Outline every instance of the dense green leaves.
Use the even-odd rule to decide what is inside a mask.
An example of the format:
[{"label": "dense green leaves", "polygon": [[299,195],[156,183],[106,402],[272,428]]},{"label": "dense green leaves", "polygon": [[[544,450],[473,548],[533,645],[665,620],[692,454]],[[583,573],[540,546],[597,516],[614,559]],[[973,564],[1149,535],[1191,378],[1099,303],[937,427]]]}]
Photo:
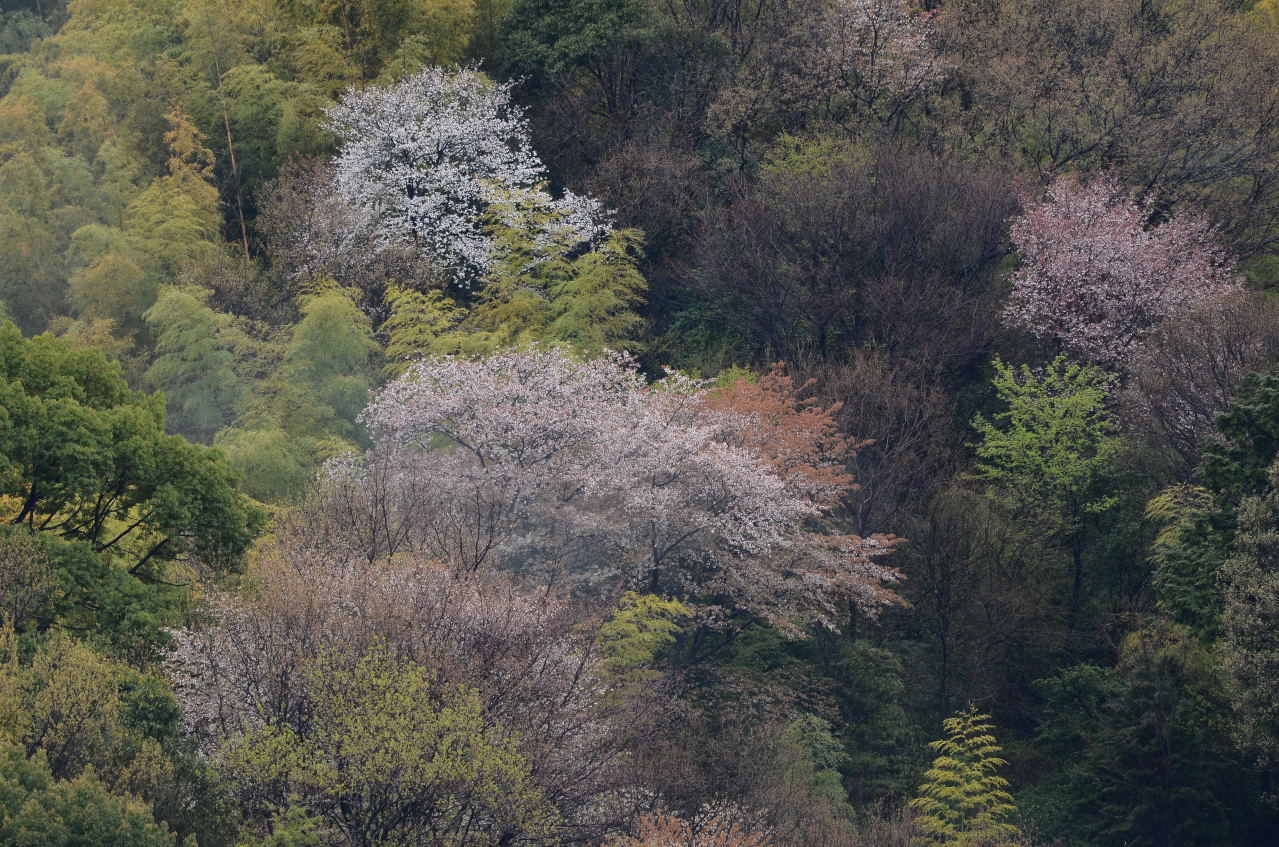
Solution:
[{"label": "dense green leaves", "polygon": [[540,216],[533,215],[528,228],[505,225],[493,227],[500,257],[477,297],[456,296],[433,289],[420,291],[392,287],[387,298],[390,314],[382,328],[388,335],[388,372],[399,373],[415,358],[441,353],[486,354],[508,346],[548,341],[565,343],[586,354],[597,354],[605,350],[637,350],[642,319],[637,312],[647,284],[637,268],[640,257],[641,234],[631,229],[612,232],[591,250],[573,253],[570,246],[538,235]]},{"label": "dense green leaves", "polygon": [[43,757],[25,759],[19,746],[7,745],[0,749],[0,838],[7,843],[43,847],[115,847],[126,844],[136,847],[177,847],[179,841],[168,829],[156,823],[144,804],[133,798],[109,794],[90,771],[71,781],[53,780]]},{"label": "dense green leaves", "polygon": [[1222,716],[1225,710],[1221,677],[1212,656],[1181,627],[1158,623],[1125,638],[1117,667],[1076,666],[1038,684],[1048,708],[1039,736],[1044,751],[1062,763],[1042,788],[1043,820],[1067,837],[1084,844],[1227,844],[1252,840],[1258,798],[1252,781],[1239,773],[1240,763],[1230,746]]},{"label": "dense green leaves", "polygon": [[1279,374],[1252,373],[1246,376],[1231,407],[1217,419],[1220,438],[1204,446],[1202,477],[1206,485],[1228,503],[1235,503],[1242,495],[1259,493],[1266,486],[1268,469],[1279,451]]},{"label": "dense green leaves", "polygon": [[230,349],[230,324],[226,317],[215,312],[206,306],[200,293],[169,288],[145,314],[148,326],[155,340],[155,359],[147,373],[148,380],[166,395],[172,429],[194,440],[206,442],[233,418],[243,386],[233,368],[234,357]]},{"label": "dense green leaves", "polygon": [[[11,323],[0,327],[0,457],[6,518],[10,524],[57,537],[59,542],[46,544],[46,553],[63,562],[64,576],[82,592],[120,581],[122,575],[150,581],[166,574],[166,564],[191,557],[200,565],[218,568],[234,567],[260,527],[261,515],[237,490],[237,477],[218,454],[165,433],[162,399],[129,390],[117,366],[106,361],[101,354],[46,335],[27,341]],[[86,603],[86,608],[104,612],[111,604]]]}]

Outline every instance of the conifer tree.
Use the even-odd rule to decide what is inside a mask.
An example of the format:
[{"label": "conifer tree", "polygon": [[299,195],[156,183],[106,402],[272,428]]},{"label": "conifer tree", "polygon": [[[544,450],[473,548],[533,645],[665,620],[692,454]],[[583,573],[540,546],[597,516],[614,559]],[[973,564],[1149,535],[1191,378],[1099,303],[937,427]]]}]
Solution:
[{"label": "conifer tree", "polygon": [[1221,567],[1220,586],[1223,597],[1222,638],[1218,648],[1233,705],[1236,737],[1241,747],[1257,757],[1258,763],[1273,771],[1279,761],[1279,628],[1275,624],[1279,601],[1279,485],[1279,462],[1269,468],[1270,488],[1264,495],[1246,497],[1239,508],[1236,554]]},{"label": "conifer tree", "polygon": [[918,813],[917,821],[924,835],[924,843],[931,845],[992,845],[1004,843],[1019,834],[1019,829],[1006,821],[1015,811],[1007,780],[995,772],[1007,762],[996,755],[1002,750],[996,742],[989,716],[978,712],[971,704],[967,709],[943,722],[946,738],[932,742],[930,746],[938,755],[920,787],[918,796],[909,803]]}]

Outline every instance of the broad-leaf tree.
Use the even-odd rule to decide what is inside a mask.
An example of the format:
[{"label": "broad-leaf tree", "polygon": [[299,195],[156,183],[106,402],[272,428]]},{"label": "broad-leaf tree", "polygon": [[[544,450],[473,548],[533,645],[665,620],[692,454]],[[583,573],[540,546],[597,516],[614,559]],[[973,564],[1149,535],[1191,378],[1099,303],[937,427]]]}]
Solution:
[{"label": "broad-leaf tree", "polygon": [[236,475],[215,452],[164,432],[164,398],[129,390],[117,364],[109,362],[99,353],[47,335],[25,340],[14,325],[0,326],[0,462],[5,520],[85,546],[95,555],[107,557],[138,578],[149,579],[163,574],[165,563],[191,557],[208,566],[232,567],[248,548],[263,517],[238,491]]},{"label": "broad-leaf tree", "polygon": [[555,200],[541,187],[546,175],[541,161],[533,149],[522,111],[511,102],[511,85],[493,83],[474,70],[428,68],[394,85],[350,91],[329,113],[329,126],[342,142],[335,164],[334,189],[355,209],[378,247],[413,247],[465,284],[490,267],[495,246],[484,230],[484,214],[496,205],[517,198],[564,213],[565,223],[577,234],[576,243],[590,243],[609,231],[596,201],[569,193]]},{"label": "broad-leaf tree", "polygon": [[364,502],[382,516],[368,524],[370,552],[408,545],[464,571],[500,567],[594,588],[622,585],[732,603],[776,621],[830,620],[841,603],[851,599],[874,606],[887,599],[880,585],[895,575],[874,560],[893,546],[888,538],[844,535],[826,520],[851,482],[844,470],[850,445],[838,436],[830,413],[798,400],[789,381],[775,380],[717,397],[705,383],[674,373],[650,387],[627,357],[614,354],[580,361],[562,349],[536,348],[499,352],[479,361],[442,356],[420,362],[378,394],[364,415],[376,445],[366,457],[330,466],[334,496],[351,505]]}]

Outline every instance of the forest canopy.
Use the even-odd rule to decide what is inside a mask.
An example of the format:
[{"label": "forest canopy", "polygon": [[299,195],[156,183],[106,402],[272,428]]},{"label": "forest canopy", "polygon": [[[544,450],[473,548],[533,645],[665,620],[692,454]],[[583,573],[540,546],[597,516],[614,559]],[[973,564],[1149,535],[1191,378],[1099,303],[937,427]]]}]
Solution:
[{"label": "forest canopy", "polygon": [[1279,804],[1279,2],[1251,0],[0,0],[0,842],[55,847],[946,847],[1243,847],[1272,844]]}]

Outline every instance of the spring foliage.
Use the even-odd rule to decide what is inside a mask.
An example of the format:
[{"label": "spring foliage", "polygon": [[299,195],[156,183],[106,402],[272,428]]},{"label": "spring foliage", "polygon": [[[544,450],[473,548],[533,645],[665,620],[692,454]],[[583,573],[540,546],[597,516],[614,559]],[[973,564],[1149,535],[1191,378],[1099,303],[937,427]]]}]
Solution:
[{"label": "spring foliage", "polygon": [[910,804],[918,813],[917,822],[929,845],[995,845],[1017,836],[1020,830],[1006,820],[1016,811],[1007,781],[996,772],[1007,763],[997,755],[1001,750],[995,739],[989,717],[970,707],[943,722],[946,737],[929,744],[938,755],[926,773],[917,797]]},{"label": "spring foliage", "polygon": [[297,797],[309,812],[357,843],[371,843],[502,844],[518,832],[531,836],[546,828],[546,810],[529,777],[528,766],[511,741],[486,721],[476,692],[434,684],[425,668],[375,651],[348,668],[335,656],[323,657],[304,669],[301,683],[308,701],[308,721],[300,726],[270,725],[244,736],[224,752],[226,770],[243,785],[247,795],[268,797],[280,804]]}]

